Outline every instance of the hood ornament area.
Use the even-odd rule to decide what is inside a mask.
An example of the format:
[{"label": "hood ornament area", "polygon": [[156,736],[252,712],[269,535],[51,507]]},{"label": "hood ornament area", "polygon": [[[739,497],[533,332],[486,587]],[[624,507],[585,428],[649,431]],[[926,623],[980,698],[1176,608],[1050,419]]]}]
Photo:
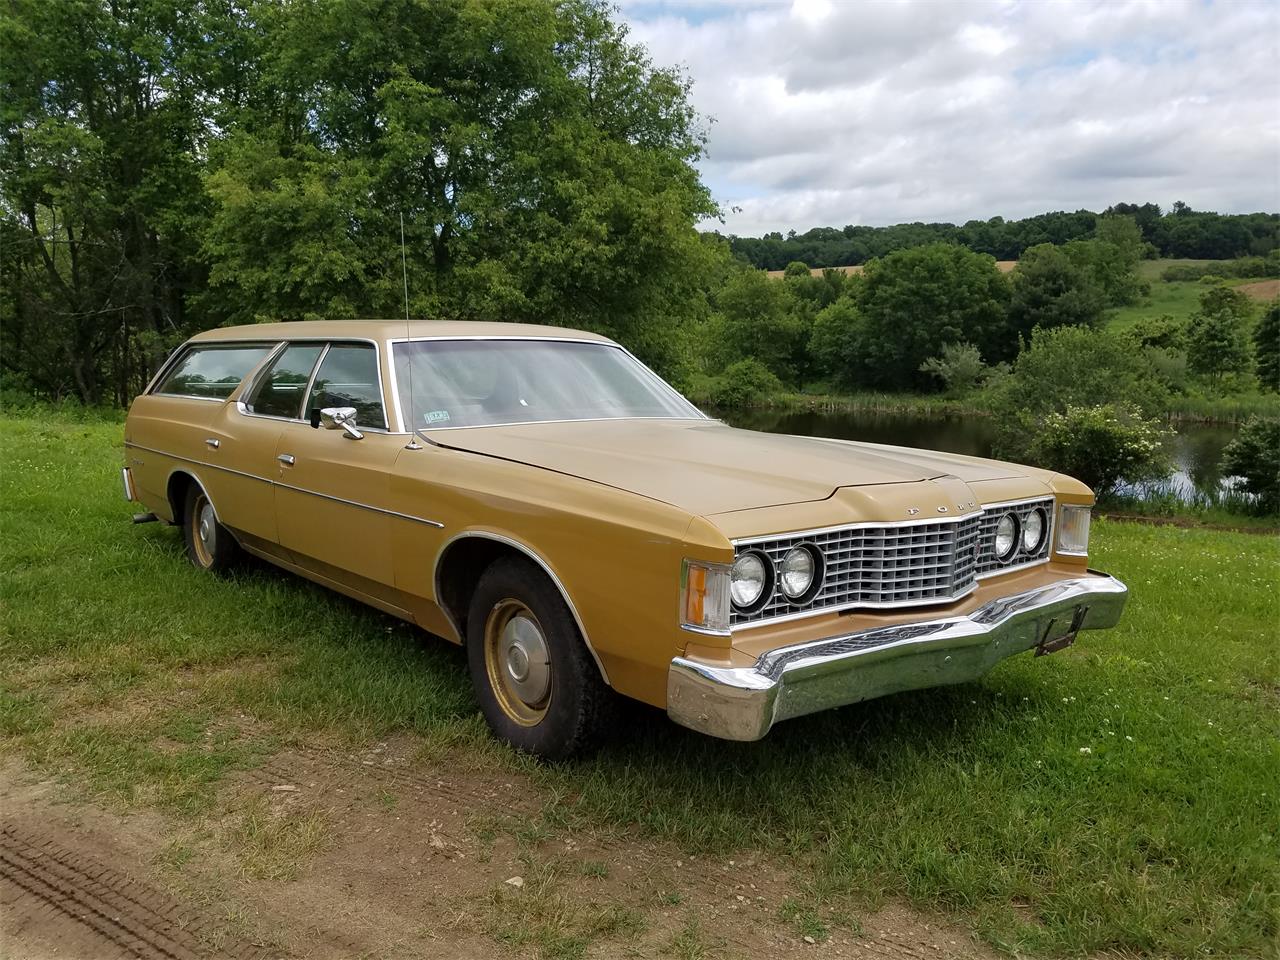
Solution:
[{"label": "hood ornament area", "polygon": [[906,509],[907,516],[915,516],[920,513],[920,509],[917,507],[910,507]]}]

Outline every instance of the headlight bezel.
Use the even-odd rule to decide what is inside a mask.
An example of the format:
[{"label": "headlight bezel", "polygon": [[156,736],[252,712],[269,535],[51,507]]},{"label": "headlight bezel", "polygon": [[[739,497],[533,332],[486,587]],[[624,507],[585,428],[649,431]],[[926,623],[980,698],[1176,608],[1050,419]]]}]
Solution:
[{"label": "headlight bezel", "polygon": [[[992,549],[997,561],[1002,564],[1011,563],[1018,555],[1022,547],[1022,540],[1021,523],[1016,513],[1012,511],[1007,511],[998,520],[992,534]],[[1009,535],[1009,547],[1003,551],[999,547],[1001,536],[1001,528],[1007,522],[1011,525],[1012,531]]]},{"label": "headlight bezel", "polygon": [[[795,606],[802,606],[811,602],[821,590],[825,577],[825,559],[822,551],[813,542],[805,541],[790,547],[784,555],[775,576],[777,589],[788,602]],[[801,553],[809,557],[812,567],[811,579],[804,589],[794,594],[787,589],[786,580],[786,568],[788,560],[792,555]]]},{"label": "headlight bezel", "polygon": [[[1021,552],[1028,556],[1035,557],[1041,552],[1045,545],[1045,541],[1050,529],[1049,517],[1046,510],[1042,507],[1036,507],[1027,513],[1022,526],[1020,541]],[[1039,522],[1039,530],[1034,540],[1028,544],[1027,535],[1032,528],[1030,521],[1034,518]]]},{"label": "headlight bezel", "polygon": [[[767,554],[761,550],[749,549],[738,554],[730,566],[730,582],[729,593],[732,609],[743,614],[751,614],[757,612],[765,606],[772,597],[776,586],[777,575],[772,562]],[[735,572],[740,564],[749,559],[759,560],[763,574],[760,593],[750,602],[739,603],[734,594],[733,588]]]}]

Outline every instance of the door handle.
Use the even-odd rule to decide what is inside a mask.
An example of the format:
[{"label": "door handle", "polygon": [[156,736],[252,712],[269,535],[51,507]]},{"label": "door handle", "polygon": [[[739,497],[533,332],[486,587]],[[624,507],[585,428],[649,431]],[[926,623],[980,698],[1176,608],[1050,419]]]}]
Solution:
[{"label": "door handle", "polygon": [[295,464],[295,459],[293,455],[287,454],[282,454],[277,456],[277,460],[284,465],[291,466]]},{"label": "door handle", "polygon": [[218,449],[220,446],[220,440],[213,438],[207,438],[205,442],[207,446],[213,449]]}]

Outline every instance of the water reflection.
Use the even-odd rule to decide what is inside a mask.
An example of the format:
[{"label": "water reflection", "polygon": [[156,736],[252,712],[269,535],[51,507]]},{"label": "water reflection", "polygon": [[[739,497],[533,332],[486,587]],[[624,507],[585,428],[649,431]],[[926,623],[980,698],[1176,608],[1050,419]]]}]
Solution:
[{"label": "water reflection", "polygon": [[[869,411],[845,411],[749,409],[729,411],[709,411],[732,425],[767,432],[846,439],[938,450],[982,457],[991,457],[995,426],[991,418],[935,416]],[[1220,463],[1225,445],[1235,436],[1235,428],[1227,425],[1184,424],[1177,427],[1168,447],[1175,471],[1157,487],[1172,488],[1185,496],[1219,490],[1223,485]]]}]

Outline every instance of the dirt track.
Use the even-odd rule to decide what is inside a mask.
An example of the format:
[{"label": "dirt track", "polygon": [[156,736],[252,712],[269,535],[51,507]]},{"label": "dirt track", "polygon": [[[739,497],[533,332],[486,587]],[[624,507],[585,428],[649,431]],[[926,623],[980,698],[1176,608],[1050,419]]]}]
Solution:
[{"label": "dirt track", "polygon": [[0,833],[0,954],[15,957],[168,960],[321,957],[472,958],[573,956],[580,940],[588,957],[795,957],[820,955],[861,960],[950,960],[991,956],[958,927],[893,904],[851,919],[825,918],[832,935],[826,942],[806,943],[802,929],[780,918],[780,908],[799,888],[790,870],[750,851],[723,862],[699,859],[666,844],[613,834],[550,829],[536,815],[548,799],[512,775],[429,767],[394,742],[357,753],[302,749],[278,755],[226,788],[219,816],[193,823],[152,814],[111,812],[84,802],[65,803],[66,791],[12,763],[0,767],[0,794],[5,826]]}]

